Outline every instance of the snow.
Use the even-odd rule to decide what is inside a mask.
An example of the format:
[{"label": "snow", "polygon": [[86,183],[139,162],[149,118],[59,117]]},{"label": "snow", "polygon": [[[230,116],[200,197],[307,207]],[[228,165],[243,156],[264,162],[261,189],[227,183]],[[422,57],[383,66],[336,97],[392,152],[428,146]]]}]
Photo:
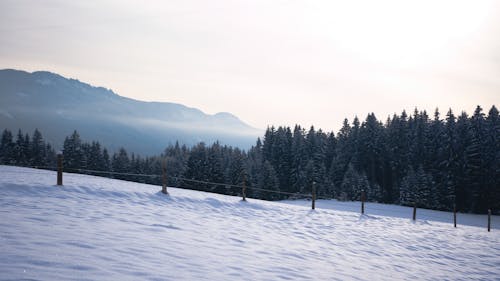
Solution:
[{"label": "snow", "polygon": [[166,196],[159,191],[162,187],[76,174],[65,174],[63,187],[55,186],[56,177],[55,172],[5,166],[0,166],[0,279],[85,280],[413,280],[500,280],[500,237],[498,217],[493,217],[493,228],[491,232],[486,231],[484,216],[459,214],[459,227],[453,228],[449,221],[450,213],[418,210],[416,223],[411,220],[411,208],[370,203],[366,205],[367,215],[359,215],[359,202],[318,201],[316,210],[311,211],[309,201],[271,202],[252,200],[243,203],[240,198],[173,188],[168,188],[170,195]]},{"label": "snow", "polygon": [[[369,215],[386,216],[407,219],[412,218],[413,212],[413,208],[409,207],[386,204],[375,203],[369,202],[365,202],[365,214]],[[361,202],[345,202],[334,200],[318,200],[316,203],[316,208],[338,210],[361,213]],[[438,222],[442,222],[453,225],[453,213],[451,212],[438,211],[418,208],[416,214],[417,220],[421,220]],[[476,226],[487,230],[487,215],[482,215],[462,213],[457,213],[457,227],[460,227],[464,225],[471,226]],[[492,216],[491,228],[500,229],[500,216]],[[281,201],[290,204],[302,206],[311,205],[311,202],[297,201]]]}]

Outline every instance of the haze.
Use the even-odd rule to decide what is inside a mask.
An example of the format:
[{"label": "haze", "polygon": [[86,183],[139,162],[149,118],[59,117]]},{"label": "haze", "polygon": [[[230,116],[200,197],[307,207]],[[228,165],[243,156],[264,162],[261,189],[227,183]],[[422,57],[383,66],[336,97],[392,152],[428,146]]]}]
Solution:
[{"label": "haze", "polygon": [[1,0],[0,7],[0,68],[12,68],[30,71],[47,70],[96,85],[110,88],[121,95],[141,100],[175,102],[198,108],[209,114],[224,111],[230,112],[254,127],[263,128],[269,125],[314,125],[325,130],[338,130],[344,118],[352,119],[356,114],[362,119],[372,111],[382,120],[393,113],[417,107],[431,112],[438,106],[443,116],[450,106],[457,112],[464,110],[471,113],[477,104],[487,109],[500,101],[500,1],[234,1],[49,1]]}]

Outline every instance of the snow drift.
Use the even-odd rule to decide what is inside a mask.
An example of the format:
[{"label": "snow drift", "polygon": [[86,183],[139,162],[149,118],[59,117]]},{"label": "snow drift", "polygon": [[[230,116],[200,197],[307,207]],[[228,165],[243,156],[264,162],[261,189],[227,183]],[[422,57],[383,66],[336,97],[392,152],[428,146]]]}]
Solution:
[{"label": "snow drift", "polygon": [[[169,197],[159,193],[160,187],[97,177],[65,173],[65,186],[54,186],[56,177],[55,172],[4,166],[0,166],[0,279],[85,280],[393,280],[498,280],[500,273],[500,236],[497,228],[488,233],[484,227],[459,225],[455,230],[450,223],[430,220],[418,220],[414,222],[401,216],[386,216],[399,211],[399,206],[384,206],[389,210],[382,215],[359,215],[358,203],[319,202],[318,209],[312,211],[307,200],[290,204],[252,200],[241,202],[240,198],[180,189],[169,188]],[[347,210],[327,209],[332,203]],[[493,227],[498,226],[498,218],[494,217]],[[347,211],[349,205],[357,212]],[[468,221],[474,221],[474,216],[470,216]],[[479,222],[485,217],[477,216]]]}]

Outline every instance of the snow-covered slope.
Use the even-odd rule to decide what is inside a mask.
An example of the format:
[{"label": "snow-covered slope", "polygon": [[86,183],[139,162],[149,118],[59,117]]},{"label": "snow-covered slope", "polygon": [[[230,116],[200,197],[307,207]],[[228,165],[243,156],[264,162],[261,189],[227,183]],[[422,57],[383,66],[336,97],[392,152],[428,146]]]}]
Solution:
[{"label": "snow-covered slope", "polygon": [[170,197],[158,192],[161,187],[75,174],[65,174],[63,187],[55,186],[55,172],[0,166],[0,279],[85,280],[367,280],[498,280],[500,276],[500,232],[496,228],[489,233],[482,227],[460,225],[456,230],[448,223],[420,219],[415,223],[406,218],[372,215],[362,216],[355,212],[320,208],[326,202],[319,202],[317,210],[311,212],[309,202],[294,202],[303,206],[254,200],[241,203],[240,198],[173,188],[169,188]]}]

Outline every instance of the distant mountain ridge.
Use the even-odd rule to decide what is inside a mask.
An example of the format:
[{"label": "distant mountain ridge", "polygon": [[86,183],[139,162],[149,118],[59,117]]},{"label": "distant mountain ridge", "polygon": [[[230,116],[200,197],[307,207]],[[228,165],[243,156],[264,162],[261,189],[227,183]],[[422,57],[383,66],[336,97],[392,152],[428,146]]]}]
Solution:
[{"label": "distant mountain ridge", "polygon": [[0,130],[5,128],[15,131],[19,128],[31,133],[36,127],[44,134],[44,138],[57,146],[61,145],[65,137],[77,130],[85,141],[97,140],[110,149],[115,150],[122,146],[133,152],[146,155],[160,153],[167,145],[178,141],[183,144],[192,145],[201,141],[209,143],[217,140],[224,144],[247,148],[251,146],[262,132],[246,124],[235,116],[226,112],[209,115],[197,109],[174,103],[162,102],[145,102],[120,96],[109,89],[93,86],[75,79],[69,79],[54,73],[44,71],[30,72],[8,69],[0,70]]}]

